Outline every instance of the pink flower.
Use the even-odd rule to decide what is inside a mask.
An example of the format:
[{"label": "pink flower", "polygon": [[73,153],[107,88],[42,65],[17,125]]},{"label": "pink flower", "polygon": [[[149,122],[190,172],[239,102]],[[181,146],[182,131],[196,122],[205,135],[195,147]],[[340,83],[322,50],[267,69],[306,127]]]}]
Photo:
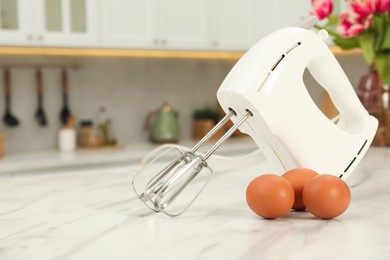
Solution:
[{"label": "pink flower", "polygon": [[382,2],[380,8],[380,12],[386,12],[390,11],[390,0],[382,0]]},{"label": "pink flower", "polygon": [[332,0],[312,0],[312,2],[313,10],[309,13],[316,16],[321,20],[329,16],[331,13],[333,9],[333,4]]},{"label": "pink flower", "polygon": [[356,1],[351,1],[349,5],[352,11],[362,16],[367,16],[373,13],[382,13],[386,12],[390,10],[390,0],[354,0]]},{"label": "pink flower", "polygon": [[372,8],[373,12],[380,13],[382,13],[390,11],[390,0],[370,0],[374,3],[372,3]]},{"label": "pink flower", "polygon": [[370,26],[372,22],[373,16],[372,14],[368,14],[367,16],[363,16],[351,10],[348,11],[341,14],[340,13],[339,20],[338,28],[340,31],[342,36],[346,38],[348,38],[356,36],[365,30]]},{"label": "pink flower", "polygon": [[383,1],[381,0],[370,0],[368,4],[369,8],[370,8],[371,12],[379,12],[380,8],[381,10],[381,5]]},{"label": "pink flower", "polygon": [[375,8],[376,2],[379,0],[358,0],[354,1],[351,1],[349,5],[351,11],[361,16],[366,16],[370,15],[373,11],[373,8]]}]

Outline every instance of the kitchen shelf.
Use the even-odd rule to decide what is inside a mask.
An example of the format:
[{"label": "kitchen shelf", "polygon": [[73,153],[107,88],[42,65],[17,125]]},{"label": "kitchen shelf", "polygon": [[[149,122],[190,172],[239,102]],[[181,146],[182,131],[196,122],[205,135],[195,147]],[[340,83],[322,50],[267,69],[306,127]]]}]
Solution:
[{"label": "kitchen shelf", "polygon": [[78,57],[118,57],[129,58],[133,57],[146,58],[171,58],[216,59],[238,59],[242,56],[244,52],[238,51],[205,51],[171,50],[146,50],[124,49],[101,49],[67,48],[44,48],[22,47],[0,47],[0,55],[2,56],[6,55],[13,56],[55,56]]},{"label": "kitchen shelf", "polygon": [[[222,59],[237,60],[246,52],[240,51],[202,51],[180,50],[145,50],[123,49],[98,49],[76,48],[46,48],[24,47],[0,47],[0,56],[34,56],[57,57],[110,57],[133,58],[173,58],[196,59]],[[336,46],[332,46],[331,49],[334,54],[338,56],[341,55],[360,55],[361,51],[358,49],[354,49],[349,51],[345,51]]]}]

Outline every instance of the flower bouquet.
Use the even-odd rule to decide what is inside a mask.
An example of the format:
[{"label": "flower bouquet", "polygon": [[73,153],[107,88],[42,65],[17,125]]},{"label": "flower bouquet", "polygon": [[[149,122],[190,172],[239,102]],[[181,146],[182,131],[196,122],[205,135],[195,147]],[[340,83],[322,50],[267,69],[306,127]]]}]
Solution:
[{"label": "flower bouquet", "polygon": [[313,7],[311,14],[315,15],[323,22],[316,28],[320,29],[326,29],[336,45],[345,50],[356,48],[360,48],[365,59],[370,68],[370,72],[362,77],[358,89],[358,94],[361,101],[368,111],[378,119],[379,123],[379,127],[373,143],[375,145],[386,146],[390,146],[390,49],[390,0],[351,0],[345,1],[346,10],[337,15],[333,15],[333,2],[330,0],[312,0]]},{"label": "flower bouquet", "polygon": [[332,15],[333,7],[334,6],[332,0],[312,0],[313,9],[310,14],[316,15],[319,19],[324,21],[322,26],[317,26],[318,29],[326,29],[336,45],[345,50],[356,48],[360,48],[366,61],[370,65],[375,64],[377,70],[381,78],[386,84],[390,85],[390,17],[389,13],[390,9],[390,0],[352,0],[346,1],[347,10],[337,15]]}]

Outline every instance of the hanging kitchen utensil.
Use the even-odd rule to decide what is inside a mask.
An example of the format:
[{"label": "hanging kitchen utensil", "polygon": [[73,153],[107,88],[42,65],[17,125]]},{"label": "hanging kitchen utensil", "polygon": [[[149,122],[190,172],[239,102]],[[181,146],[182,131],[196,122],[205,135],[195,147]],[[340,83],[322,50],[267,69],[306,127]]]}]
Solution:
[{"label": "hanging kitchen utensil", "polygon": [[47,118],[45,112],[43,108],[43,90],[42,75],[41,70],[38,69],[36,72],[36,77],[37,91],[38,103],[38,107],[35,114],[35,117],[37,121],[40,126],[46,126],[47,124]]},{"label": "hanging kitchen utensil", "polygon": [[19,125],[19,121],[11,112],[11,92],[10,71],[6,68],[4,71],[4,79],[5,99],[5,104],[6,104],[5,108],[5,112],[3,117],[3,121],[6,125],[11,127],[15,127]]},{"label": "hanging kitchen utensil", "polygon": [[60,119],[63,125],[66,125],[68,120],[71,115],[70,109],[68,107],[68,81],[66,69],[63,69],[61,75],[62,89],[63,105],[60,114]]}]

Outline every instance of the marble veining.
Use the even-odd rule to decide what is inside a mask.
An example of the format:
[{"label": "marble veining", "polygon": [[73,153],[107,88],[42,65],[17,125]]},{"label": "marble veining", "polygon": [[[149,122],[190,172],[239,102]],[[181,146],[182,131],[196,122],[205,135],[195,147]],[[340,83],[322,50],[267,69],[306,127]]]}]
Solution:
[{"label": "marble veining", "polygon": [[287,216],[274,220],[265,220],[253,214],[245,203],[245,190],[248,183],[256,176],[270,171],[266,162],[261,159],[258,163],[227,171],[215,166],[216,173],[214,178],[193,206],[182,217],[170,218],[164,215],[152,213],[136,198],[131,188],[131,181],[137,166],[125,166],[100,169],[96,168],[79,171],[4,175],[0,175],[0,260],[40,259],[153,259],[276,259],[390,259],[390,149],[382,148],[371,148],[366,156],[347,182],[352,189],[352,200],[350,208],[341,216],[332,220],[318,220],[307,212],[292,212]]}]

